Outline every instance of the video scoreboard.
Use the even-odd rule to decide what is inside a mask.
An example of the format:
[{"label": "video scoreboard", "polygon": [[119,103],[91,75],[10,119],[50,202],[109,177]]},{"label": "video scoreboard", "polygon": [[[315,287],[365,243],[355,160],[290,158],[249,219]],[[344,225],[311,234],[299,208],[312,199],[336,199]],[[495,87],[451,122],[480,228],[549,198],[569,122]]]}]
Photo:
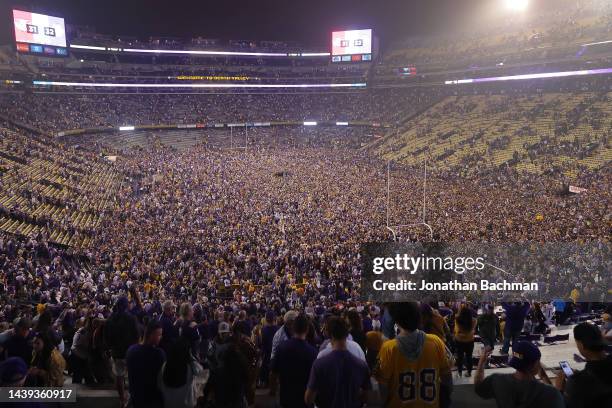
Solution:
[{"label": "video scoreboard", "polygon": [[402,78],[413,77],[417,75],[417,68],[414,66],[409,66],[407,67],[400,67],[395,69],[396,73]]},{"label": "video scoreboard", "polygon": [[362,30],[336,31],[332,33],[332,62],[368,62],[372,60],[372,29],[364,29]]},{"label": "video scoreboard", "polygon": [[13,10],[13,17],[16,48],[18,52],[23,53],[37,54],[47,56],[67,56],[68,52],[66,38],[66,32],[63,18],[34,13],[20,10]]}]

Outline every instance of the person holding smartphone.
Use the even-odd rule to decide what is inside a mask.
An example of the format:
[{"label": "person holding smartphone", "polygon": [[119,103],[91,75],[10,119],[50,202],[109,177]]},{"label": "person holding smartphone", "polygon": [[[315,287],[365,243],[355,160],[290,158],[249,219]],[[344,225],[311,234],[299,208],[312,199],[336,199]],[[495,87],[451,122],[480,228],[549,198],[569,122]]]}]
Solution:
[{"label": "person holding smartphone", "polygon": [[507,365],[517,370],[513,373],[503,374],[499,373],[493,374],[485,378],[484,371],[487,359],[492,351],[486,350],[481,354],[474,380],[476,394],[484,399],[495,399],[499,408],[524,408],[528,407],[547,408],[566,408],[561,393],[552,386],[540,362],[541,354],[537,346],[529,342],[519,341],[513,345],[512,356]]},{"label": "person holding smartphone", "polygon": [[556,380],[555,385],[564,395],[568,408],[605,407],[612,399],[612,356],[606,353],[607,345],[599,328],[592,324],[585,322],[574,326],[574,336],[578,350],[587,361],[584,370],[576,372],[571,376],[567,368],[562,370]]}]

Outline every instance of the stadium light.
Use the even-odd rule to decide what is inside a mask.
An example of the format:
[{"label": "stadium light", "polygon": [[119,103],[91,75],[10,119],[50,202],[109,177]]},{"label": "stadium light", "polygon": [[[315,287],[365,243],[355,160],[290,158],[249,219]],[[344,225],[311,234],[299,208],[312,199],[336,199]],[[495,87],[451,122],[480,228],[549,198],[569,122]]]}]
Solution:
[{"label": "stadium light", "polygon": [[119,129],[121,131],[131,131],[135,130],[135,127],[133,126],[120,126]]},{"label": "stadium light", "polygon": [[99,87],[113,88],[111,87],[130,88],[208,88],[212,89],[217,88],[363,88],[367,86],[367,83],[343,83],[321,84],[230,84],[226,83],[214,84],[203,84],[199,83],[195,84],[157,84],[147,83],[143,84],[135,83],[98,83],[76,82],[50,81],[42,81],[34,80],[32,85],[57,86]]},{"label": "stadium light", "polygon": [[336,125],[339,126],[348,126],[348,122],[336,122]]},{"label": "stadium light", "polygon": [[519,80],[534,79],[558,78],[574,76],[582,76],[604,74],[608,74],[612,73],[612,68],[605,68],[603,69],[573,71],[568,71],[544,73],[515,75],[511,76],[477,78],[473,79],[449,80],[445,81],[445,85],[467,84],[472,83]]},{"label": "stadium light", "polygon": [[526,9],[528,5],[528,0],[505,0],[506,7],[511,10],[520,11],[522,11]]},{"label": "stadium light", "polygon": [[305,126],[316,126],[317,124],[317,122],[315,121],[304,121],[303,124]]},{"label": "stadium light", "polygon": [[306,57],[315,57],[324,56],[328,56],[332,55],[328,52],[314,53],[305,52],[307,53],[303,53],[299,54],[299,56]]},{"label": "stadium light", "polygon": [[599,45],[612,43],[612,40],[608,40],[604,41],[596,42],[584,44],[581,46],[586,47],[595,45]]},{"label": "stadium light", "polygon": [[70,44],[70,48],[80,49],[93,50],[97,50],[104,51],[107,49],[104,47],[94,46],[80,45],[74,44]]}]

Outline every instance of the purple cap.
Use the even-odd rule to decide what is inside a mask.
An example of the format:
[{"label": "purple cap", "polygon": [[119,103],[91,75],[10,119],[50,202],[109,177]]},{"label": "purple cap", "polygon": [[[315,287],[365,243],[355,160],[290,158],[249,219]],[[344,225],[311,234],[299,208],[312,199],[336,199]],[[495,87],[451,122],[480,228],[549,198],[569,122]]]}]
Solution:
[{"label": "purple cap", "polygon": [[532,366],[535,362],[539,361],[541,357],[541,353],[536,345],[526,341],[520,341],[512,345],[512,356],[508,363],[508,365],[514,368],[519,371],[523,371],[527,369]]},{"label": "purple cap", "polygon": [[13,384],[20,381],[27,375],[28,369],[27,365],[22,358],[18,357],[11,357],[0,363],[0,384]]}]

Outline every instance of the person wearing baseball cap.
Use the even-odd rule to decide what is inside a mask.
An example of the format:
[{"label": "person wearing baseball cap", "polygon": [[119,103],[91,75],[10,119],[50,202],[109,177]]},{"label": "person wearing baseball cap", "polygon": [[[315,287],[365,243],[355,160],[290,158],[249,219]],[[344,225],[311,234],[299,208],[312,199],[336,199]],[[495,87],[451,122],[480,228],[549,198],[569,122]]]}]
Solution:
[{"label": "person wearing baseball cap", "polygon": [[229,323],[223,321],[218,324],[217,334],[211,343],[210,347],[207,354],[207,361],[210,369],[212,370],[216,369],[220,361],[220,355],[227,347],[231,342],[231,327]]},{"label": "person wearing baseball cap", "polygon": [[603,337],[601,330],[596,326],[585,321],[575,326],[573,331],[578,351],[587,361],[583,370],[576,372],[569,378],[562,372],[558,375],[555,386],[564,394],[568,408],[597,407],[606,406],[606,401],[612,401],[612,356],[606,352],[608,345]]},{"label": "person wearing baseball cap", "polygon": [[[11,388],[24,387],[26,381],[28,377],[28,366],[22,358],[18,357],[10,357],[0,363],[0,387],[9,387]],[[34,401],[29,402],[4,402],[0,405],[4,408],[43,408],[48,406],[46,404]]]},{"label": "person wearing baseball cap", "polygon": [[22,358],[18,357],[11,357],[0,363],[0,387],[18,387],[23,386],[28,372],[28,366]]},{"label": "person wearing baseball cap", "polygon": [[218,334],[223,335],[229,335],[230,332],[231,334],[231,329],[230,325],[226,322],[220,322],[218,326]]},{"label": "person wearing baseball cap", "polygon": [[0,346],[1,353],[0,358],[18,357],[24,361],[25,361],[28,366],[32,358],[32,349],[30,333],[30,329],[31,325],[29,319],[22,317],[17,317],[13,323],[13,329],[9,331],[9,334]]},{"label": "person wearing baseball cap", "polygon": [[[484,373],[487,358],[492,352],[488,350],[482,352],[474,380],[476,394],[485,399],[495,399],[498,407],[503,408],[526,408],[530,407],[545,408],[564,408],[565,404],[562,395],[556,388],[552,386],[545,372],[540,363],[541,354],[537,346],[527,341],[518,341],[513,345],[512,356],[507,364],[516,370],[513,374],[492,374],[485,378]],[[536,375],[540,376],[540,380],[536,379]]]}]

